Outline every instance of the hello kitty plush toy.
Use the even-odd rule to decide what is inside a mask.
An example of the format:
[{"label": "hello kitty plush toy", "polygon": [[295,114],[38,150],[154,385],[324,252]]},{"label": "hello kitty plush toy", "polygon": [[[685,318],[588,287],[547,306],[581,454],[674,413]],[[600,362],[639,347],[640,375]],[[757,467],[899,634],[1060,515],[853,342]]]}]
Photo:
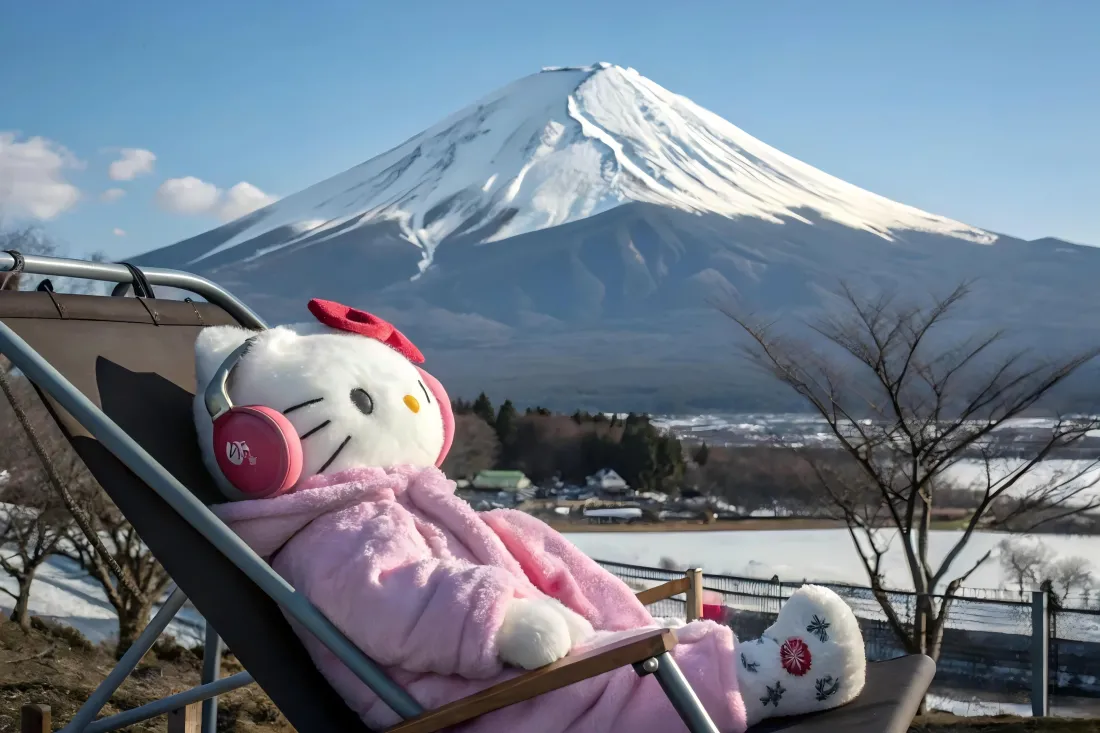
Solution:
[{"label": "hello kitty plush toy", "polygon": [[[402,333],[376,316],[329,301],[312,300],[308,307],[316,321],[255,332],[233,327],[206,327],[195,340],[198,389],[193,413],[205,463],[230,502],[212,507],[226,523],[428,710],[462,698],[516,674],[605,643],[620,634],[658,626],[626,585],[536,518],[510,509],[479,513],[453,494],[455,486],[438,468],[451,446],[455,423],[443,385],[420,367],[424,356]],[[764,718],[832,708],[854,699],[865,683],[865,657],[858,623],[846,604],[828,589],[805,585],[788,599],[775,623],[755,642],[737,642],[730,628],[706,619],[678,627],[674,657],[721,733],[739,733]],[[681,720],[652,677],[639,677],[627,667],[497,711],[464,725],[466,733],[520,730],[530,733],[606,732],[661,733],[682,728]],[[326,648],[291,621],[321,672],[370,727],[382,729],[399,719]]]}]

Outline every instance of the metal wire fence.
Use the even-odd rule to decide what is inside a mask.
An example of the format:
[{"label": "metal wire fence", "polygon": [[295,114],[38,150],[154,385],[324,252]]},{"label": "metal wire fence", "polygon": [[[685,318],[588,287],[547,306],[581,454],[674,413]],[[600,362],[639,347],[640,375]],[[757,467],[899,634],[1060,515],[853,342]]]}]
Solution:
[{"label": "metal wire fence", "polygon": [[[1012,701],[1027,702],[1032,691],[1032,594],[1010,590],[963,588],[949,603],[937,671],[937,681],[962,689],[992,691]],[[1049,686],[1051,696],[1100,698],[1100,597],[1090,594],[1078,594],[1050,602]],[[775,620],[785,600],[804,583],[709,574],[704,576],[704,590],[721,599],[722,604],[735,610],[728,623],[741,639],[752,639],[761,635]],[[895,628],[889,623],[882,604],[869,587],[834,583],[817,583],[833,590],[847,602],[861,623],[868,660],[885,660],[906,654],[905,646]],[[601,565],[639,591],[682,576],[680,571],[601,561]],[[884,597],[906,633],[911,632],[917,596],[911,592],[890,590]],[[685,618],[684,598],[678,597],[652,604],[649,608],[654,617]],[[939,609],[944,597],[938,596],[932,599]]]}]

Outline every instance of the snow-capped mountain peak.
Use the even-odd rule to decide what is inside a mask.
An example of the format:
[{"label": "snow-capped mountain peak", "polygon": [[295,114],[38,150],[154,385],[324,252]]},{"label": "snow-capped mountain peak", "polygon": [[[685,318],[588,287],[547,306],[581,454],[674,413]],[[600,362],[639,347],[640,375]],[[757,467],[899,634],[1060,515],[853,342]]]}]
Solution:
[{"label": "snow-capped mountain peak", "polygon": [[449,237],[464,236],[481,242],[495,241],[583,219],[630,202],[649,203],[690,212],[762,218],[779,224],[787,217],[810,223],[799,211],[809,210],[826,219],[891,239],[896,231],[911,230],[940,234],[979,243],[993,243],[996,235],[898,203],[848,184],[774,149],[688,99],[670,92],[630,68],[601,63],[586,67],[552,67],[508,85],[379,156],[280,201],[252,215],[249,226],[195,259],[195,263],[277,228],[292,234],[250,255],[252,259],[310,237],[311,243],[365,224],[394,221],[405,239],[422,249],[421,272],[431,264],[436,248]]}]

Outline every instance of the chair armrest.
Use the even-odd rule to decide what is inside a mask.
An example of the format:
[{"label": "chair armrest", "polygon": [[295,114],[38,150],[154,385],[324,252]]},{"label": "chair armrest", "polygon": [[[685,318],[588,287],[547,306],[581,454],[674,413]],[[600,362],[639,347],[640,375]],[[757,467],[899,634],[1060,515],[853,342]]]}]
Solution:
[{"label": "chair armrest", "polygon": [[465,698],[453,702],[387,729],[386,733],[433,733],[519,702],[525,701],[567,686],[669,652],[676,644],[675,633],[667,629],[654,629],[641,632],[610,644],[575,656],[568,656],[547,666],[525,673]]},{"label": "chair armrest", "polygon": [[691,587],[691,583],[689,578],[685,576],[639,592],[635,596],[643,606],[667,599],[679,594],[687,592]]},{"label": "chair armrest", "polygon": [[637,593],[636,597],[643,606],[670,598],[681,593],[685,593],[685,619],[689,622],[703,618],[703,575],[701,569],[695,568],[684,571],[684,576],[655,587],[647,589]]}]

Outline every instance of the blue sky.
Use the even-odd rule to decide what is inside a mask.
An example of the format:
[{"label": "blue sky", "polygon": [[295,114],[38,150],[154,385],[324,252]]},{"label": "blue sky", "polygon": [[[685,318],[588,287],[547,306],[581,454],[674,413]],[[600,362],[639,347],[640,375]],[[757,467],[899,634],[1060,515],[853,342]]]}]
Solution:
[{"label": "blue sky", "polygon": [[[547,65],[575,65],[606,61],[632,67],[793,156],[876,193],[981,227],[1030,238],[1051,235],[1100,246],[1100,43],[1100,3],[1083,0],[913,0],[907,3],[860,2],[632,0],[520,3],[497,0],[394,2],[335,0],[193,0],[178,3],[119,0],[109,2],[16,0],[5,7],[0,28],[0,212],[10,223],[35,208],[44,228],[77,253],[100,249],[117,258],[159,247],[213,227],[237,205],[291,193],[380,153],[489,91]],[[158,204],[157,190],[167,179],[198,178],[204,212],[168,211]],[[109,166],[124,149],[152,151],[156,160],[134,153],[111,180]],[[112,187],[125,193],[112,203],[100,199]]]}]

